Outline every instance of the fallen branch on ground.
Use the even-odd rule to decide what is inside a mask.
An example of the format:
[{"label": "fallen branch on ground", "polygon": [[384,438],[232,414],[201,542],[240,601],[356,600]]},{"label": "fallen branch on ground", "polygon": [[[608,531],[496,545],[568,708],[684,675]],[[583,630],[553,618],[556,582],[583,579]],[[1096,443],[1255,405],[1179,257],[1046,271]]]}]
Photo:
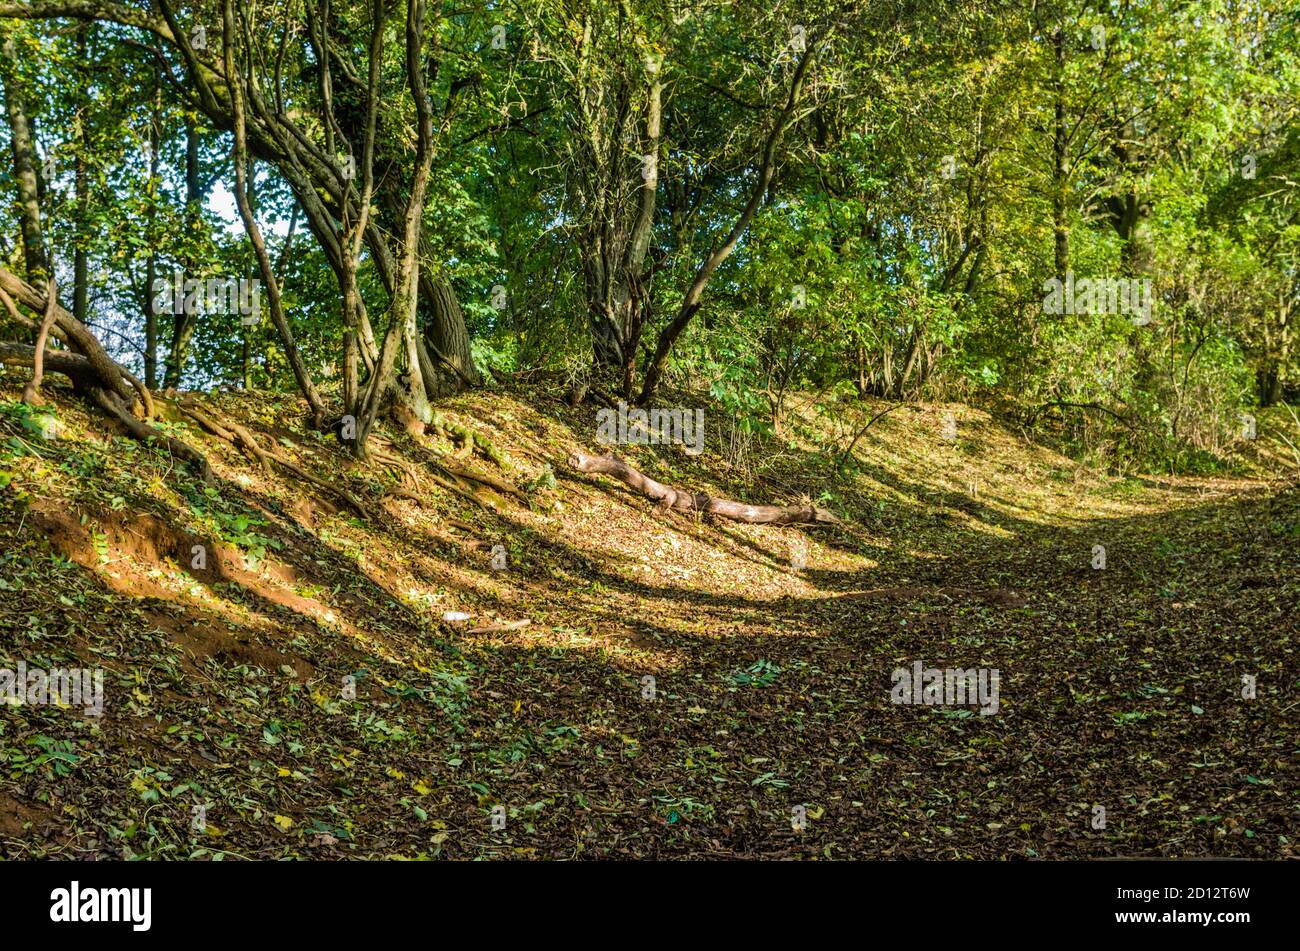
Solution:
[{"label": "fallen branch on ground", "polygon": [[812,506],[787,506],[753,505],[713,497],[703,493],[692,493],[665,485],[647,477],[614,455],[591,456],[575,451],[569,458],[569,465],[581,472],[611,475],[657,503],[660,510],[692,511],[708,513],[735,521],[757,524],[837,524],[841,521],[827,510]]}]

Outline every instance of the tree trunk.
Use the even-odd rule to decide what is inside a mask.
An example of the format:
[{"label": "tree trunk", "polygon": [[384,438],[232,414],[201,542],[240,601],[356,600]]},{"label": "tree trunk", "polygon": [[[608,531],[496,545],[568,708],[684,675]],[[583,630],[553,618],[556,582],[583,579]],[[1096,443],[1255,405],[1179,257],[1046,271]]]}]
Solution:
[{"label": "tree trunk", "polygon": [[1065,63],[1065,48],[1063,31],[1057,30],[1053,40],[1056,64],[1054,81],[1053,162],[1052,200],[1053,205],[1054,261],[1056,278],[1064,283],[1069,267],[1069,237],[1067,213],[1069,188],[1068,179],[1068,136],[1066,124],[1063,86]]},{"label": "tree trunk", "polygon": [[344,414],[355,417],[357,411],[358,377],[358,351],[355,331],[346,331],[344,335],[344,353],[342,387]]},{"label": "tree trunk", "polygon": [[[75,162],[75,196],[78,215],[75,232],[73,296],[72,314],[83,323],[88,321],[88,246],[89,240],[87,220],[89,212],[89,189],[86,153],[89,148],[88,122],[85,116],[77,116],[79,146]],[[87,40],[90,23],[83,23],[78,26],[75,46],[79,63],[88,63]]]},{"label": "tree trunk", "polygon": [[[427,95],[422,51],[425,8],[424,0],[408,0],[407,9],[405,56],[406,76],[416,113],[417,144],[414,162],[415,169],[403,217],[399,257],[393,274],[388,327],[375,369],[361,398],[356,420],[355,453],[365,457],[368,436],[390,393],[402,382],[406,385],[399,405],[416,414],[421,424],[429,422],[432,414],[428,406],[420,360],[416,318],[421,268],[420,241],[424,202],[432,164],[433,134],[431,107]],[[403,381],[399,381],[396,373],[398,356],[403,353],[407,361]]]},{"label": "tree trunk", "polygon": [[[87,358],[105,385],[129,405],[133,397],[133,389],[144,405],[146,415],[152,415],[152,402],[146,391],[142,394],[143,385],[109,357],[96,337],[70,313],[56,303],[49,336],[60,340]],[[0,265],[0,287],[15,303],[25,306],[34,312],[45,314],[50,304],[48,294],[40,291]],[[33,331],[39,329],[37,323],[27,322]]]},{"label": "tree trunk", "polygon": [[148,217],[148,241],[150,249],[146,264],[146,273],[144,303],[145,331],[145,384],[151,390],[156,389],[158,384],[158,320],[154,305],[154,283],[157,278],[157,255],[155,250],[157,241],[155,200],[157,196],[159,151],[161,132],[161,83],[155,79],[148,138],[148,193],[150,199]]},{"label": "tree trunk", "polygon": [[[203,197],[200,176],[200,157],[198,132],[192,121],[186,121],[186,227],[189,234],[195,234],[201,222],[201,209]],[[195,315],[181,308],[181,312],[174,315],[173,331],[164,384],[168,388],[179,387],[196,319]],[[190,261],[185,269],[187,278],[195,278],[199,275],[190,273],[194,263]]]},{"label": "tree trunk", "polygon": [[423,333],[421,346],[426,352],[425,358],[434,369],[432,376],[426,370],[424,384],[429,398],[436,398],[456,392],[467,386],[479,386],[482,382],[481,374],[474,364],[470,348],[470,340],[466,323],[454,290],[445,276],[427,273],[427,269],[422,269],[420,280],[421,304],[420,311],[423,321]]},{"label": "tree trunk", "polygon": [[54,322],[57,303],[57,283],[52,277],[47,283],[47,301],[45,311],[37,333],[33,350],[32,377],[22,392],[22,402],[30,406],[40,405],[42,400],[39,394],[43,379],[45,348],[50,330]]},{"label": "tree trunk", "polygon": [[1258,402],[1261,407],[1268,407],[1276,404],[1281,401],[1283,388],[1281,375],[1277,364],[1271,364],[1266,367],[1261,368],[1256,372]]},{"label": "tree trunk", "polygon": [[[618,32],[607,34],[591,16],[584,20],[578,55],[578,77],[571,90],[577,125],[569,150],[573,165],[570,199],[583,213],[575,234],[594,369],[598,382],[631,398],[640,343],[650,305],[645,264],[652,241],[659,184],[663,92],[662,57],[640,33],[638,23],[625,4],[619,4]],[[639,54],[605,77],[591,70],[598,44],[616,43],[621,52],[632,48]]]},{"label": "tree trunk", "polygon": [[152,288],[156,278],[156,256],[150,252],[146,265],[146,287],[145,322],[145,350],[144,357],[146,386],[152,390],[157,388],[158,352],[158,321],[153,306]]},{"label": "tree trunk", "polygon": [[[301,356],[283,308],[279,282],[276,276],[259,226],[254,213],[248,170],[248,154],[242,88],[238,83],[231,86],[234,117],[234,134],[235,198],[248,238],[256,256],[262,280],[268,291],[268,307],[272,321],[279,335],[296,381],[309,406],[313,425],[318,429],[323,423],[324,405]],[[235,75],[234,48],[234,18],[231,0],[225,0],[223,7],[223,47],[226,70],[229,75]],[[247,353],[249,328],[245,326],[245,385],[247,385]]]},{"label": "tree trunk", "polygon": [[785,130],[793,120],[812,61],[820,40],[814,41],[810,39],[795,70],[786,103],[777,116],[762,150],[755,182],[746,205],[721,243],[701,262],[674,318],[661,332],[653,355],[648,364],[642,389],[637,399],[637,405],[643,405],[654,397],[666,367],[669,355],[676,341],[700,308],[704,293],[718,267],[728,258],[747,229],[767,192],[774,176],[777,148]]},{"label": "tree trunk", "polygon": [[0,81],[4,90],[10,128],[10,138],[27,280],[39,286],[48,278],[48,262],[41,226],[36,156],[21,81],[17,74],[18,54],[12,33],[6,32],[0,45]]}]

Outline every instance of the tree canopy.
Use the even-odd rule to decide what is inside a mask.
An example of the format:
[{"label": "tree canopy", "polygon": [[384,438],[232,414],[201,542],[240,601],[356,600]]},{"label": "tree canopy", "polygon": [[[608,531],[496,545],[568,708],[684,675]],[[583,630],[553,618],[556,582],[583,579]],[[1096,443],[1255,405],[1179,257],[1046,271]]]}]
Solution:
[{"label": "tree canopy", "polygon": [[[429,426],[433,399],[507,375],[546,376],[575,400],[654,402],[665,385],[708,391],[751,427],[780,430],[785,394],[807,388],[832,397],[957,397],[1002,406],[1039,426],[1051,422],[1080,451],[1190,465],[1236,437],[1240,414],[1296,395],[1300,18],[1275,0],[839,4],[600,0],[449,5],[395,0],[305,2],[35,0],[0,4],[7,153],[0,224],[10,322],[35,328],[55,278],[58,341],[79,321],[115,364],[148,387],[299,390],[317,426],[344,428],[360,454],[378,416]],[[256,313],[227,313],[220,291],[229,284],[256,291]]]}]

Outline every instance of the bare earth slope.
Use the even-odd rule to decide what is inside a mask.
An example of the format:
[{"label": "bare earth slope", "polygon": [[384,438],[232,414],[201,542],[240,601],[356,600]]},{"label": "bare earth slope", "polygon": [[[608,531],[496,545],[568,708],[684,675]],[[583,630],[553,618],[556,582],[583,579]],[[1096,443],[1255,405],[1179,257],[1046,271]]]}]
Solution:
[{"label": "bare earth slope", "polygon": [[[694,460],[673,447],[627,447],[626,457],[660,481],[747,501],[828,506],[845,524],[818,528],[748,526],[661,514],[616,482],[566,470],[570,450],[597,451],[593,410],[574,411],[537,392],[481,393],[445,405],[446,419],[476,428],[507,456],[505,467],[456,443],[388,433],[379,443],[387,460],[363,465],[298,422],[300,407],[222,394],[197,399],[366,505],[365,520],[330,492],[259,464],[175,415],[174,431],[209,455],[217,478],[206,488],[178,464],[118,437],[66,395],[51,405],[59,433],[18,407],[14,376],[0,389],[0,666],[103,668],[104,715],[40,704],[0,708],[0,857],[883,857],[1294,856],[1298,822],[1300,493],[1280,479],[1109,478],[1033,444],[973,408],[903,407],[869,429],[846,473],[802,441],[725,452],[711,416],[707,452]],[[891,671],[923,666],[998,669],[999,710],[891,703]],[[520,493],[437,484],[427,462],[455,450],[455,461]],[[808,411],[793,431],[827,426]],[[957,419],[957,439],[944,439],[945,413]],[[1106,568],[1092,568],[1094,545],[1106,547]]]}]

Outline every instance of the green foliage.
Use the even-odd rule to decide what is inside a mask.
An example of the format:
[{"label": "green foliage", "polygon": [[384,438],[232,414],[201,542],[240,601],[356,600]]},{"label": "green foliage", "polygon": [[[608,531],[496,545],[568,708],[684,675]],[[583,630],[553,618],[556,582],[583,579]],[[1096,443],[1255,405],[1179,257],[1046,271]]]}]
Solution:
[{"label": "green foliage", "polygon": [[202,524],[215,532],[218,537],[242,550],[250,564],[255,565],[266,556],[268,549],[279,551],[283,546],[278,539],[258,533],[255,528],[268,524],[267,520],[256,515],[239,504],[225,499],[216,487],[208,486],[201,488],[188,485],[180,490],[188,502],[190,511]]},{"label": "green foliage", "polygon": [[[441,66],[430,74],[437,151],[421,224],[420,269],[454,288],[477,368],[494,378],[546,369],[567,382],[592,375],[593,329],[619,301],[601,298],[601,272],[618,268],[641,205],[645,150],[653,148],[657,175],[642,273],[627,276],[641,298],[631,346],[633,383],[646,372],[659,335],[679,313],[703,263],[736,226],[734,250],[720,265],[669,353],[670,385],[710,395],[741,434],[780,432],[790,393],[857,394],[894,400],[968,398],[1035,421],[1041,435],[1109,465],[1206,468],[1234,455],[1236,415],[1300,392],[1295,313],[1300,306],[1300,56],[1300,16],[1276,0],[1250,7],[1207,0],[1098,7],[913,4],[902,10],[866,7],[843,16],[797,1],[762,10],[711,2],[676,10],[595,0],[564,6],[527,0],[504,22],[494,6],[437,9],[426,31]],[[147,354],[165,364],[180,321],[151,311],[150,277],[253,277],[261,272],[232,209],[229,122],[159,78],[159,61],[143,44],[120,42],[121,25],[32,20],[12,24],[20,56],[12,67],[38,135],[42,215],[65,297],[85,301],[111,354],[144,376]],[[259,146],[250,188],[303,363],[331,397],[340,379],[344,308],[324,237],[307,226],[291,162]],[[319,148],[359,154],[360,86],[341,80],[327,106],[305,30],[256,10],[248,56],[278,62],[275,92]],[[182,386],[295,390],[286,344],[264,316],[247,327],[234,314],[199,314],[183,361]],[[1045,280],[1064,275],[1151,283],[1152,321],[1138,326],[1124,313],[1044,313]],[[791,23],[821,35],[801,102],[775,148],[771,179],[746,227],[738,225],[794,73]],[[376,172],[387,181],[409,181],[416,114],[408,96],[388,96],[378,118]],[[348,0],[332,7],[339,42],[358,57],[351,68],[361,78],[372,7]],[[359,258],[358,290],[380,334],[392,302],[370,248]],[[405,84],[401,8],[392,9],[377,68],[386,91]],[[396,232],[401,200],[375,194],[371,212],[381,231]],[[0,226],[17,265],[18,203],[3,205]],[[650,89],[662,81],[660,139],[650,144]],[[0,188],[15,189],[13,169],[0,162]]]}]

